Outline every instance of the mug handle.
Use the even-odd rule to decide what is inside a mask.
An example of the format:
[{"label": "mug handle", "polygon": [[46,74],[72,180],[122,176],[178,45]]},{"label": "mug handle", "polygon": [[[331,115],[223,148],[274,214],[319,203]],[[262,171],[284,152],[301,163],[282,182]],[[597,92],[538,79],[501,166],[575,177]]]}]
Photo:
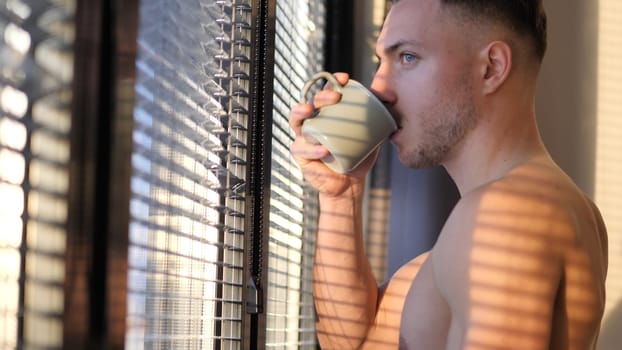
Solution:
[{"label": "mug handle", "polygon": [[308,103],[307,95],[313,85],[320,79],[324,79],[331,83],[336,91],[340,93],[342,92],[342,86],[334,76],[328,72],[324,71],[314,74],[310,80],[306,82],[302,90],[302,103]]}]

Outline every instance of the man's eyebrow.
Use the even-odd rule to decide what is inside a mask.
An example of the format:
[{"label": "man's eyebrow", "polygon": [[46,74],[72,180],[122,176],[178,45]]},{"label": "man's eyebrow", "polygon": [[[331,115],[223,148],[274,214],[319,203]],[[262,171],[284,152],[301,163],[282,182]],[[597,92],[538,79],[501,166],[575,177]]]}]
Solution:
[{"label": "man's eyebrow", "polygon": [[[398,51],[402,46],[406,46],[406,45],[410,46],[421,47],[422,45],[418,41],[414,40],[399,40],[394,43],[386,47],[382,50],[385,55],[390,55],[396,51]],[[376,52],[376,56],[378,59],[380,55],[379,55],[377,51]]]}]

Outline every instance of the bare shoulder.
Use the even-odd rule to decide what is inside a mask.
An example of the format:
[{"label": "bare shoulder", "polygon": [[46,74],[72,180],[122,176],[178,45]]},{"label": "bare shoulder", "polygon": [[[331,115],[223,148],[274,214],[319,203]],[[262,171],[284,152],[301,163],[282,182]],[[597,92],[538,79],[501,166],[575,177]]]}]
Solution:
[{"label": "bare shoulder", "polygon": [[500,260],[506,260],[522,264],[537,258],[549,264],[566,265],[579,255],[584,255],[583,259],[589,259],[595,269],[605,277],[607,256],[607,240],[606,227],[596,206],[551,160],[535,160],[516,168],[501,178],[464,195],[451,214],[434,249],[433,261],[448,255],[468,260],[467,253],[480,259],[486,257],[496,263]]},{"label": "bare shoulder", "polygon": [[[467,233],[478,233],[482,231],[494,232],[497,238],[519,238],[532,242],[536,240],[553,244],[550,248],[560,248],[554,252],[563,254],[563,249],[606,238],[606,229],[597,207],[552,161],[534,160],[514,169],[504,176],[493,182],[486,184],[464,196],[452,214],[448,223],[447,231],[464,231],[465,223],[469,223],[472,230],[466,230]],[[467,234],[465,239],[472,239],[471,235]],[[605,241],[600,243],[607,245]]]},{"label": "bare shoulder", "polygon": [[606,229],[598,209],[585,193],[580,190],[569,177],[550,160],[535,160],[515,169],[499,180],[483,187],[474,194],[478,202],[478,216],[493,218],[496,222],[511,226],[522,236],[533,236],[551,244],[551,252],[565,256],[570,250],[579,249],[588,250],[592,253],[599,254],[606,250]]},{"label": "bare shoulder", "polygon": [[[589,342],[600,320],[604,298],[604,279],[606,271],[606,234],[604,225],[596,207],[553,162],[545,160],[538,160],[521,165],[497,180],[464,195],[450,216],[431,254],[438,286],[450,306],[454,320],[450,332],[450,343],[476,342],[478,337],[486,334],[494,336],[500,343],[487,345],[498,346],[510,342],[521,348],[548,348],[557,343],[557,335],[585,330],[585,334],[571,334],[576,339],[584,339],[585,345]],[[562,316],[570,318],[562,322],[550,322]],[[583,326],[569,325],[574,321],[579,322],[583,316]],[[496,327],[501,322],[507,326],[502,329]],[[566,330],[555,329],[564,323]],[[583,300],[573,299],[580,294]]]}]

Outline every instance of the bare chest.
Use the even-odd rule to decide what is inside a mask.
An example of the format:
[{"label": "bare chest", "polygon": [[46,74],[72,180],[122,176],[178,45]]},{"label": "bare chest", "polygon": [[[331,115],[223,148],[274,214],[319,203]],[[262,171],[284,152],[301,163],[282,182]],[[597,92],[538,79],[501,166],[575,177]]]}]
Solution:
[{"label": "bare chest", "polygon": [[448,305],[440,293],[435,280],[430,261],[426,261],[422,265],[416,277],[412,283],[405,298],[403,312],[401,317],[399,349],[442,349],[446,347],[446,342],[450,330],[451,316]]}]

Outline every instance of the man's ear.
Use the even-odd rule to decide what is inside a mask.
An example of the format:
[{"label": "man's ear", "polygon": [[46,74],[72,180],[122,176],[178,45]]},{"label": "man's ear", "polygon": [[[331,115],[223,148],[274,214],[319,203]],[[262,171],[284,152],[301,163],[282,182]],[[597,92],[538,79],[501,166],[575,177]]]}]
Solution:
[{"label": "man's ear", "polygon": [[482,79],[483,85],[483,94],[489,94],[494,93],[505,82],[509,75],[512,67],[512,49],[506,42],[500,41],[493,41],[480,51]]}]

